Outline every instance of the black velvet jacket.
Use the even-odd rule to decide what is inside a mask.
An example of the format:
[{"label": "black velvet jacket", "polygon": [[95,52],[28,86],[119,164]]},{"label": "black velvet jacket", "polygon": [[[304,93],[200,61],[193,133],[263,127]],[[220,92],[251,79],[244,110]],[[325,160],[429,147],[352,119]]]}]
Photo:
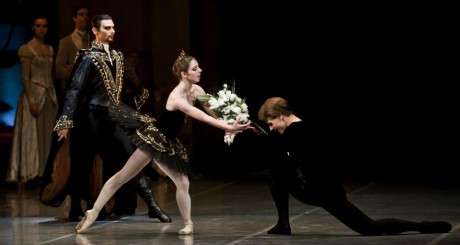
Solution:
[{"label": "black velvet jacket", "polygon": [[275,141],[278,143],[276,147],[280,149],[279,154],[278,161],[274,161],[270,169],[273,182],[277,193],[288,192],[297,199],[312,205],[322,206],[332,201],[346,198],[345,190],[337,179],[333,168],[326,155],[331,153],[320,144],[320,140],[315,136],[308,134],[306,126],[304,122],[295,122],[289,125],[282,135],[277,135]]},{"label": "black velvet jacket", "polygon": [[121,100],[122,89],[128,89],[132,91],[135,99],[135,104],[138,110],[144,104],[147,99],[149,94],[147,90],[142,87],[135,73],[126,66],[124,57],[122,53],[111,49],[112,65],[107,53],[104,49],[102,43],[93,41],[91,49],[81,49],[77,55],[75,64],[72,71],[67,85],[65,102],[62,113],[55,126],[54,131],[66,128],[72,128],[76,110],[81,106],[87,107],[92,106],[103,107],[107,107],[114,103],[118,104]]}]

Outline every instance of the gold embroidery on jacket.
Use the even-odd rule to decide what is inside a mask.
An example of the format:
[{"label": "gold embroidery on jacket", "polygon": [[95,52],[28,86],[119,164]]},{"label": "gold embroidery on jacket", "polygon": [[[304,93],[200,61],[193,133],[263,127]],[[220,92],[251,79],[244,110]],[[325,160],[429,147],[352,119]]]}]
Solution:
[{"label": "gold embroidery on jacket", "polygon": [[54,129],[53,127],[53,131],[58,131],[62,129],[71,128],[73,128],[73,120],[70,119],[69,120],[67,115],[61,115],[59,119],[57,120]]},{"label": "gold embroidery on jacket", "polygon": [[111,52],[112,62],[116,63],[115,79],[114,79],[109,66],[106,61],[110,61],[109,60],[108,54],[104,52],[89,52],[90,57],[98,70],[102,78],[108,94],[111,99],[115,104],[119,104],[120,100],[120,97],[122,89],[124,72],[123,68],[124,64],[122,57],[116,51],[112,50]]}]

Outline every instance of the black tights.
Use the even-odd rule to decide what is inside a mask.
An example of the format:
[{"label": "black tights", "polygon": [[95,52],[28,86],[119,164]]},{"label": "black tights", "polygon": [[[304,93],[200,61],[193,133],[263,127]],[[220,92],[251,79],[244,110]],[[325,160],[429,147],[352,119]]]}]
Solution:
[{"label": "black tights", "polygon": [[393,234],[397,234],[408,231],[419,231],[423,228],[421,223],[417,222],[413,222],[404,220],[391,218],[376,220],[372,219],[365,214],[354,205],[346,199],[345,199],[323,206],[322,207],[332,215],[338,219],[344,224],[353,230],[363,235],[374,235]]},{"label": "black tights", "polygon": [[289,212],[289,193],[298,200],[306,204],[311,205],[318,206],[323,208],[351,229],[363,235],[373,235],[396,234],[409,231],[416,231],[424,233],[429,233],[448,232],[452,227],[446,222],[415,222],[391,218],[377,220],[373,220],[354,205],[347,199],[345,193],[342,195],[337,195],[337,198],[333,199],[317,201],[322,198],[314,198],[310,192],[314,193],[316,191],[290,191],[286,181],[276,181],[276,178],[268,178],[271,193],[278,212],[278,220],[277,227],[280,229],[289,229],[290,235]]}]

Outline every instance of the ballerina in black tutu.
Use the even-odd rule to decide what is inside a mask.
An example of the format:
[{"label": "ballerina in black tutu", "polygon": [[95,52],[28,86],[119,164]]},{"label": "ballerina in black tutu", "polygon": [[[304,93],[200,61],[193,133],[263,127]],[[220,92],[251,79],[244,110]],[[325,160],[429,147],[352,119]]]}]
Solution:
[{"label": "ballerina in black tutu", "polygon": [[235,133],[249,128],[251,122],[244,124],[237,123],[230,125],[216,119],[212,110],[205,106],[204,107],[208,114],[193,105],[197,96],[205,95],[204,90],[197,84],[200,80],[202,70],[193,56],[187,56],[183,50],[174,63],[172,70],[179,83],[170,93],[166,103],[165,112],[158,120],[140,113],[121,104],[113,106],[108,110],[112,118],[121,125],[138,148],[127,161],[124,167],[107,181],[104,185],[92,209],[85,212],[85,218],[75,227],[78,233],[85,231],[96,219],[100,211],[113,194],[125,183],[142,170],[147,164],[153,160],[161,170],[169,176],[176,186],[176,198],[180,212],[185,224],[184,228],[179,230],[178,234],[193,234],[193,223],[191,217],[191,199],[189,193],[189,183],[188,174],[191,174],[191,169],[188,163],[188,156],[186,150],[176,137],[185,122],[186,115],[222,129],[229,133]]}]

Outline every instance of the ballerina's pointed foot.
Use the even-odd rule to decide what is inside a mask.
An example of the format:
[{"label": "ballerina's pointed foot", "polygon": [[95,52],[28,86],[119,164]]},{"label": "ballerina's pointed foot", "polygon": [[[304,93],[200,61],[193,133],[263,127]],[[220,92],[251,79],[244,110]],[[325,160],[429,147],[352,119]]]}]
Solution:
[{"label": "ballerina's pointed foot", "polygon": [[77,233],[81,233],[90,227],[92,223],[96,220],[97,216],[94,211],[90,210],[86,211],[84,216],[82,220],[77,224],[76,229]]},{"label": "ballerina's pointed foot", "polygon": [[193,229],[193,224],[186,224],[184,228],[180,230],[179,230],[178,234],[182,235],[186,235],[193,234],[194,230]]}]

